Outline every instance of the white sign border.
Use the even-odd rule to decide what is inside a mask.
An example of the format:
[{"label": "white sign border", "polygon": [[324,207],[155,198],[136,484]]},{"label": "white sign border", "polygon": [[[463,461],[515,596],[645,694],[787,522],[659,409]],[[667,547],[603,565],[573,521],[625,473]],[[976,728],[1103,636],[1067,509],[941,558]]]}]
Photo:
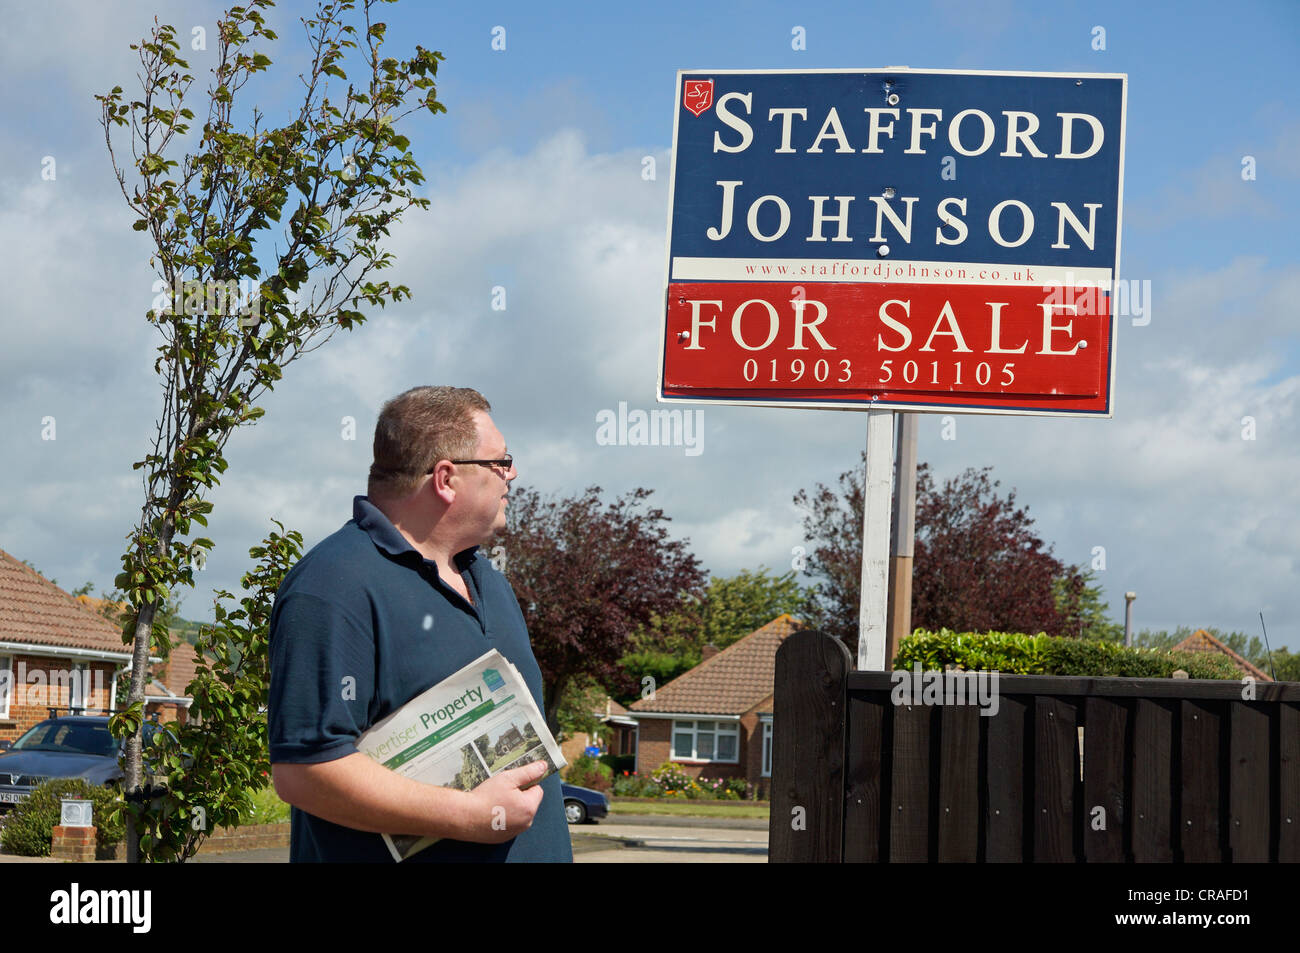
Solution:
[{"label": "white sign border", "polygon": [[855,411],[887,409],[921,413],[961,414],[995,414],[1013,416],[1072,417],[1111,419],[1115,412],[1115,388],[1117,367],[1118,319],[1111,296],[1110,375],[1106,411],[1060,411],[1056,410],[943,405],[869,401],[767,400],[670,396],[664,396],[664,363],[667,347],[667,322],[672,261],[671,254],[672,225],[675,196],[677,151],[684,74],[708,73],[713,75],[762,74],[835,74],[851,73],[867,75],[930,74],[973,76],[1013,76],[1039,78],[1072,78],[1077,80],[1118,79],[1121,84],[1120,137],[1115,249],[1114,288],[1120,280],[1120,270],[1127,119],[1128,73],[1058,72],[911,68],[900,66],[879,68],[763,69],[681,69],[677,70],[668,203],[663,291],[655,389],[657,402],[668,404],[696,404]]}]

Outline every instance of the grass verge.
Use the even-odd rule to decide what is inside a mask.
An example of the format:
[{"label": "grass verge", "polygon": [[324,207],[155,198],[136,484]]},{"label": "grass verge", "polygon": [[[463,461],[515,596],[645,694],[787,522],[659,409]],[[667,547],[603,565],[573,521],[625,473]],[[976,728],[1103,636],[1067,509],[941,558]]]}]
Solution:
[{"label": "grass verge", "polygon": [[611,814],[630,815],[670,815],[747,818],[768,818],[771,809],[767,802],[720,801],[708,800],[637,799],[611,798],[610,809]]},{"label": "grass verge", "polygon": [[272,785],[253,793],[252,798],[254,805],[253,815],[243,821],[245,825],[280,823],[288,823],[291,819],[291,806],[279,798]]}]

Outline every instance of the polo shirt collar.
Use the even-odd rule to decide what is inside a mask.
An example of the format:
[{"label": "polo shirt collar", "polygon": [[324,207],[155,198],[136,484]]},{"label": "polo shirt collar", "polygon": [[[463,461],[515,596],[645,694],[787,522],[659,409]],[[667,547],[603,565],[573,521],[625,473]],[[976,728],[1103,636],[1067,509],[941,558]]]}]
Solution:
[{"label": "polo shirt collar", "polygon": [[[401,558],[410,553],[421,559],[425,559],[394,526],[387,516],[363,495],[356,495],[353,504],[353,519],[379,549],[394,557]],[[466,568],[476,557],[476,553],[479,547],[476,545],[455,554],[454,558],[458,568]],[[434,560],[424,560],[431,563]]]}]

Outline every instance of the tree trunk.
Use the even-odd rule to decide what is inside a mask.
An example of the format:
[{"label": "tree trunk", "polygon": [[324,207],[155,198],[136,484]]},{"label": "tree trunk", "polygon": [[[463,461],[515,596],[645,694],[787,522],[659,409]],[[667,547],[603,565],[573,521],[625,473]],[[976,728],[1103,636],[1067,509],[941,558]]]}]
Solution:
[{"label": "tree trunk", "polygon": [[[141,606],[135,629],[132,659],[132,674],[126,704],[128,708],[136,701],[144,697],[148,675],[152,628],[157,609],[157,603],[149,603]],[[142,731],[138,730],[127,739],[124,787],[124,795],[129,801],[140,796],[142,771]],[[134,815],[128,811],[126,815],[126,827],[127,863],[139,863],[139,835],[136,829]]]},{"label": "tree trunk", "polygon": [[[158,608],[157,600],[151,600],[141,605],[134,632],[132,677],[126,704],[128,708],[137,701],[143,699],[149,676],[149,658],[152,641],[152,631]],[[140,798],[142,791],[142,731],[144,710],[142,706],[141,728],[127,739],[124,786],[127,799]],[[173,485],[168,500],[154,556],[161,559],[167,557],[175,532],[175,512],[182,491]],[[127,811],[126,825],[127,863],[140,863],[139,835],[133,814]],[[141,519],[141,531],[149,524],[147,508]],[[148,555],[139,553],[147,561]]]},{"label": "tree trunk", "polygon": [[547,726],[553,736],[558,736],[559,732],[558,717],[558,710],[561,698],[567,685],[571,679],[566,676],[562,676],[557,681],[549,683],[544,681],[543,688],[543,695],[545,704],[543,712],[546,720]]}]

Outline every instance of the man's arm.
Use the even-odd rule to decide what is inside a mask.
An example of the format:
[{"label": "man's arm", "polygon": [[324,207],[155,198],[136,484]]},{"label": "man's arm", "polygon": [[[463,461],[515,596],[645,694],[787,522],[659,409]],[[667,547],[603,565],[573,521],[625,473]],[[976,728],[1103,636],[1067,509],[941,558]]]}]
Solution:
[{"label": "man's arm", "polygon": [[359,751],[336,760],[310,764],[272,763],[274,787],[281,798],[297,808],[337,824],[362,831],[413,834],[481,843],[502,843],[528,829],[544,795],[540,784],[523,791],[520,787],[539,780],[547,768],[541,761],[499,773],[468,793],[412,780],[380,765]]}]

